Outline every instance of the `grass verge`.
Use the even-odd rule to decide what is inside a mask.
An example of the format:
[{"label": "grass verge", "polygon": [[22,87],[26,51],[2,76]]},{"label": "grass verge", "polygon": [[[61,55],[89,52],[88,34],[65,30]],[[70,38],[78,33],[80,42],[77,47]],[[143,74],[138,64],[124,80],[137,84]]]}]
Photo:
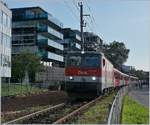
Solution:
[{"label": "grass verge", "polygon": [[122,113],[122,117],[121,122],[123,124],[148,124],[149,122],[149,109],[146,107],[145,107],[134,100],[130,97],[129,96],[125,96],[124,101]]},{"label": "grass verge", "polygon": [[15,84],[9,84],[11,85],[6,84],[2,84],[1,89],[1,96],[15,95],[19,95],[32,93],[36,93],[44,91],[47,91],[47,89],[41,89],[37,87],[32,87],[31,85],[27,85]]},{"label": "grass verge", "polygon": [[77,119],[75,123],[78,124],[106,124],[107,122],[108,117],[109,113],[109,104],[112,103],[116,94],[116,92],[114,92],[114,93],[106,97],[105,97],[99,101],[93,106],[91,107],[87,110]]}]

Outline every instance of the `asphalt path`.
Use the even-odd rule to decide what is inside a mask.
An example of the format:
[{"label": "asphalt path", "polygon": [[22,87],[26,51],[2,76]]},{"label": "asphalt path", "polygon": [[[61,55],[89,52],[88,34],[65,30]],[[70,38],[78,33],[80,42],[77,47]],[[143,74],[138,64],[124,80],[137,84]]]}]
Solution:
[{"label": "asphalt path", "polygon": [[135,100],[139,102],[141,104],[147,107],[149,107],[149,88],[146,86],[141,87],[143,88],[136,87],[129,91],[129,96],[130,96]]}]

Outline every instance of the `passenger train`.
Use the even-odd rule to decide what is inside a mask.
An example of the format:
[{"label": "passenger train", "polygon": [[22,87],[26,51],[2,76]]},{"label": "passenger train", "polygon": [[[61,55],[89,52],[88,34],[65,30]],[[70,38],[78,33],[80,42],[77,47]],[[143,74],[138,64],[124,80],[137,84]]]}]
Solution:
[{"label": "passenger train", "polygon": [[85,52],[77,51],[75,52],[71,52],[67,54],[65,68],[65,89],[69,95],[74,96],[84,96],[99,95],[110,89],[114,88],[118,88],[126,85],[131,84],[137,81],[139,79],[136,77],[127,75],[118,70],[114,68],[113,64],[105,57],[103,53],[93,52],[89,51]]}]

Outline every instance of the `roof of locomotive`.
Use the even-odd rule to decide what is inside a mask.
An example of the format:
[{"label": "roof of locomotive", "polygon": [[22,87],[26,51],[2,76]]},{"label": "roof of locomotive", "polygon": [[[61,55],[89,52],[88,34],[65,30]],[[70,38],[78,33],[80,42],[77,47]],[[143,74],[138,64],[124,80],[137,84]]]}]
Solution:
[{"label": "roof of locomotive", "polygon": [[106,59],[111,65],[113,65],[111,61],[106,57],[104,53],[100,52],[92,51],[83,51],[85,52],[81,51],[70,51],[66,54],[95,54],[100,55]]},{"label": "roof of locomotive", "polygon": [[138,77],[127,74],[124,73],[115,68],[114,67],[114,71],[118,72],[119,73],[124,76],[136,79],[138,79]]},{"label": "roof of locomotive", "polygon": [[105,55],[101,52],[91,51],[70,51],[66,54],[96,54]]}]

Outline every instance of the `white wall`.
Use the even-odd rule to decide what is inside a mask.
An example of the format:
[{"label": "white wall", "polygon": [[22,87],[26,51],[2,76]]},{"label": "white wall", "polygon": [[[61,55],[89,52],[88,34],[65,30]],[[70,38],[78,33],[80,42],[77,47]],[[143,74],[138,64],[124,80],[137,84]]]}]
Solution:
[{"label": "white wall", "polygon": [[[11,77],[11,65],[9,66],[4,66],[6,61],[4,61],[4,58],[9,60],[10,63],[11,61],[11,23],[12,13],[1,1],[0,4],[0,18],[1,20],[5,19],[2,17],[6,17],[7,20],[6,23],[7,21],[6,25],[1,22],[3,21],[0,21],[0,58],[1,58],[0,60],[2,60],[2,63],[0,63],[0,80],[2,76],[3,77]],[[8,38],[6,39],[4,41],[4,38]],[[7,44],[8,42],[9,44],[9,45]],[[3,38],[2,36],[3,34]],[[9,37],[9,41],[8,39]],[[3,16],[4,15],[6,16]]]}]

